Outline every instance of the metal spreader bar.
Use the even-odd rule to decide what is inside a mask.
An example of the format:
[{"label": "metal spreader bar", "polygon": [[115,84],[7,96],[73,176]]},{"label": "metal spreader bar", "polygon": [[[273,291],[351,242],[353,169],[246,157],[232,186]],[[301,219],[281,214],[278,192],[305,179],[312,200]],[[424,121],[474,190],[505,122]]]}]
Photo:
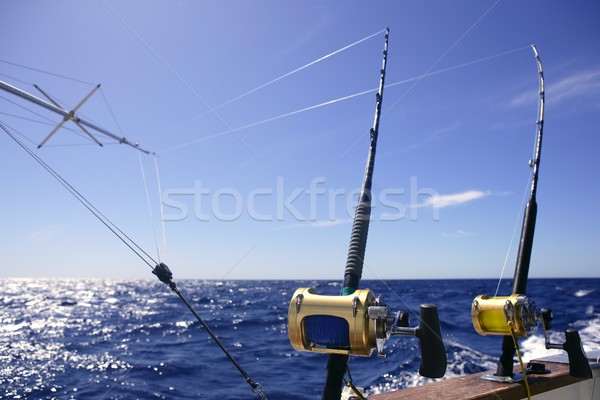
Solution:
[{"label": "metal spreader bar", "polygon": [[36,85],[36,88],[46,97],[52,102],[50,103],[45,101],[35,96],[5,82],[0,80],[0,89],[17,96],[62,116],[63,120],[57,126],[42,142],[38,147],[42,147],[55,132],[66,122],[70,120],[76,124],[99,145],[101,144],[84,126],[92,129],[119,142],[119,143],[128,145],[146,154],[153,154],[153,153],[140,147],[138,143],[131,142],[127,139],[114,134],[107,130],[78,117],[75,113],[101,85],[97,85],[72,111],[67,111],[61,107]]},{"label": "metal spreader bar", "polygon": [[[101,146],[103,146],[99,141],[84,128],[78,120],[79,118],[75,116],[75,112],[97,91],[101,84],[96,85],[90,93],[76,105],[74,109],[67,113],[63,118],[63,119],[51,132],[38,146],[38,149],[42,147],[62,126],[65,123],[70,120],[76,124],[89,136],[98,144]],[[62,107],[40,88],[36,85],[34,85],[38,90],[56,106],[62,110],[66,112]]]}]

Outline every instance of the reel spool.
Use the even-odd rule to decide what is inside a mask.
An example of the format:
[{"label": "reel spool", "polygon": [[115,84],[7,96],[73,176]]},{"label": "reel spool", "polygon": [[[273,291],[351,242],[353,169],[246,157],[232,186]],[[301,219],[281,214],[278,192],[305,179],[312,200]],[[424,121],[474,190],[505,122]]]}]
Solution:
[{"label": "reel spool", "polygon": [[370,290],[357,290],[353,294],[344,296],[320,296],[311,288],[299,288],[294,294],[289,308],[288,319],[289,338],[292,345],[297,351],[306,351],[365,356],[370,356],[377,344],[377,339],[387,339],[383,325],[388,321],[384,320],[370,319],[368,315],[368,308],[372,305],[376,305],[375,297]]},{"label": "reel spool", "polygon": [[514,294],[507,297],[490,297],[486,295],[480,295],[473,300],[471,311],[472,321],[475,330],[481,335],[502,335],[507,336],[511,334],[508,322],[512,321],[514,330],[517,337],[528,337],[530,333],[534,333],[541,317],[539,312],[534,302],[523,295]]},{"label": "reel spool", "polygon": [[[543,328],[546,349],[560,349],[566,351],[569,359],[570,375],[579,378],[592,378],[592,371],[584,351],[578,331],[574,329],[565,329],[565,343],[552,343],[549,334],[553,317],[551,308],[542,308],[540,312],[534,302],[523,295],[515,294],[507,297],[490,297],[486,295],[477,296],[473,301],[471,310],[472,322],[475,329],[480,335],[502,335],[507,336],[512,335],[507,321],[512,321],[514,330],[517,337],[525,338],[535,331],[540,321]],[[488,374],[482,378],[510,383],[511,380],[503,376]]]},{"label": "reel spool", "polygon": [[376,348],[379,357],[385,357],[383,350],[385,341],[392,335],[414,335],[420,340],[422,357],[420,374],[427,377],[438,378],[444,375],[447,363],[445,348],[441,336],[441,330],[436,306],[431,304],[420,305],[420,321],[418,326],[414,328],[408,327],[408,312],[391,312],[381,296],[375,297],[372,291],[367,289],[357,290],[353,294],[338,296],[319,295],[314,288],[301,288],[296,290],[290,303],[288,314],[288,331],[290,342],[297,351],[305,351],[334,354],[370,356]]}]

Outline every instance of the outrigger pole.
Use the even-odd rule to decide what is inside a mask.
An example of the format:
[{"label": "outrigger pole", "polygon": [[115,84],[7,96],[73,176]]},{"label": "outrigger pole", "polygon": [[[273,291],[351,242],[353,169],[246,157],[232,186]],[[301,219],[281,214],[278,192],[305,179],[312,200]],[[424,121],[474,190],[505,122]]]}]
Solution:
[{"label": "outrigger pole", "polygon": [[81,101],[77,105],[73,110],[67,111],[63,108],[36,85],[33,85],[52,103],[49,103],[35,96],[0,80],[0,89],[17,96],[62,116],[64,118],[40,144],[38,148],[42,147],[58,130],[66,122],[71,120],[77,125],[100,146],[102,145],[89,131],[84,128],[85,126],[118,141],[119,143],[128,145],[146,154],[153,154],[153,153],[140,147],[138,143],[131,142],[124,137],[121,137],[78,117],[75,113],[91,96],[100,86],[99,84]]},{"label": "outrigger pole", "polygon": [[[537,211],[537,207],[536,196],[540,162],[543,132],[545,101],[545,91],[543,70],[540,58],[535,45],[531,45],[533,50],[537,64],[539,77],[539,114],[536,122],[537,126],[537,139],[534,157],[530,162],[532,170],[532,179],[530,196],[525,209],[515,269],[512,294],[518,294],[525,295],[531,258]],[[513,361],[515,353],[515,348],[513,340],[511,336],[504,336],[502,346],[502,354],[498,363],[496,376],[513,376]]]},{"label": "outrigger pole", "polygon": [[[351,238],[345,271],[342,295],[352,294],[358,289],[362,273],[371,212],[371,191],[378,135],[379,122],[380,118],[386,69],[389,28],[385,32],[385,41],[379,88],[376,98],[376,106],[373,126],[370,131],[370,146],[363,183],[357,207],[355,213]],[[343,379],[347,369],[348,355],[336,354],[329,354],[327,366],[327,374],[322,399],[327,400],[340,398]]]}]

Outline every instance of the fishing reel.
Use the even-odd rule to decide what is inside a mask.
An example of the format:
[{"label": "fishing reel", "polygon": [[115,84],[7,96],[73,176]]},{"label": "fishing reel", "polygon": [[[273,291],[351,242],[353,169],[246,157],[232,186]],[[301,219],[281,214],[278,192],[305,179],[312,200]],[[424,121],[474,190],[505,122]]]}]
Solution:
[{"label": "fishing reel", "polygon": [[480,335],[497,335],[510,336],[513,332],[516,337],[525,338],[536,331],[537,327],[541,321],[543,327],[546,349],[560,349],[566,351],[569,359],[570,375],[577,377],[590,378],[592,374],[590,366],[582,346],[580,336],[577,330],[569,329],[565,330],[565,343],[551,343],[549,333],[553,317],[551,309],[547,308],[538,309],[533,300],[519,294],[514,294],[507,297],[490,297],[486,295],[477,296],[473,301],[471,310],[472,322],[475,329]]},{"label": "fishing reel", "polygon": [[533,300],[529,299],[523,295],[514,294],[507,297],[491,297],[484,295],[477,296],[472,303],[471,312],[472,322],[475,329],[480,335],[501,335],[506,336],[511,335],[511,330],[508,323],[512,322],[514,334],[518,337],[527,337],[536,330],[540,319],[540,314]]},{"label": "fishing reel", "polygon": [[419,373],[423,376],[433,378],[442,377],[445,373],[447,362],[445,348],[442,340],[437,308],[434,304],[424,304],[420,306],[420,321],[416,328],[409,328],[409,312],[391,312],[381,296],[375,297],[372,291],[367,289],[357,290],[353,294],[338,296],[319,295],[314,288],[300,288],[293,294],[288,313],[288,331],[291,344],[298,351],[306,351],[333,354],[368,356],[376,349],[378,357],[386,357],[383,351],[385,342],[390,336],[397,335],[416,336],[420,341],[422,359]]}]

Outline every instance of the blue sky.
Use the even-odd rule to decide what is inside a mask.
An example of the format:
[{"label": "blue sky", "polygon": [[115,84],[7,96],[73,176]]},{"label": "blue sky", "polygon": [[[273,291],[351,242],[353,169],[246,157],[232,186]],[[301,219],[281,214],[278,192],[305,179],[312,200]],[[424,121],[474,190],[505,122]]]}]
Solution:
[{"label": "blue sky", "polygon": [[[539,81],[531,44],[536,43],[544,66],[547,89],[545,126],[538,195],[539,212],[530,275],[534,277],[599,277],[600,237],[597,116],[600,109],[599,4],[595,2],[501,1],[365,2],[117,1],[2,1],[0,79],[39,96],[34,82],[70,110],[99,82],[102,88],[81,107],[79,115],[158,154],[156,159],[98,135],[105,147],[95,146],[70,121],[40,150],[34,149],[61,118],[2,92],[0,120],[155,259],[157,251],[178,278],[213,279],[342,279],[356,191],[360,188],[374,111],[374,93],[357,94],[377,88],[385,27],[390,26],[388,69],[373,190],[376,201],[370,229],[363,279],[499,277],[506,259],[505,277],[511,279],[534,141]],[[0,276],[56,277],[152,278],[148,267],[3,133],[0,137],[3,200],[0,245],[5,264]],[[158,168],[164,211],[161,224],[160,197],[155,164]]]}]

